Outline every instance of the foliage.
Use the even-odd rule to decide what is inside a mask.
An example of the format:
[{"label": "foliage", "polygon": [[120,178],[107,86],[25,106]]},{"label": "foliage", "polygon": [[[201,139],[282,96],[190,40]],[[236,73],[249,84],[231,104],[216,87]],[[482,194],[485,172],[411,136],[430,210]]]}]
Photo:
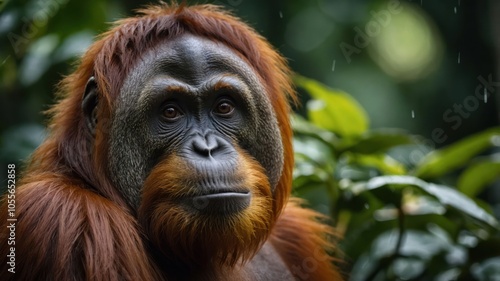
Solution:
[{"label": "foliage", "polygon": [[[500,228],[488,205],[476,197],[486,186],[500,176],[499,155],[483,156],[477,155],[497,143],[500,136],[500,128],[496,128],[474,135],[442,149],[433,151],[426,145],[424,140],[400,130],[368,130],[368,116],[355,100],[346,93],[330,89],[313,80],[297,76],[297,85],[306,90],[312,99],[306,105],[308,119],[295,115],[293,123],[295,133],[296,167],[294,177],[294,195],[309,199],[314,207],[331,215],[333,223],[343,236],[342,249],[347,260],[346,271],[350,272],[350,280],[496,280],[500,275]],[[455,178],[458,188],[443,185],[450,177]]]}]

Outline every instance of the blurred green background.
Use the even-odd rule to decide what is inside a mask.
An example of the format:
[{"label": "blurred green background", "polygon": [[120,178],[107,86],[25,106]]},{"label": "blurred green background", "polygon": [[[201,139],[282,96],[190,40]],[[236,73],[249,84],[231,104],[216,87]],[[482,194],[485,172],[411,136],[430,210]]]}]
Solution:
[{"label": "blurred green background", "polygon": [[[346,262],[341,267],[354,280],[500,280],[500,243],[497,220],[500,216],[500,166],[499,101],[500,79],[497,69],[500,61],[500,1],[358,0],[271,1],[257,0],[222,0],[202,2],[223,5],[252,26],[265,37],[286,57],[295,72],[302,103],[294,119],[297,165],[293,193],[307,199],[312,207],[331,216],[332,222],[345,237],[341,245]],[[73,70],[75,64],[96,35],[104,31],[117,19],[133,15],[133,10],[151,1],[87,0],[17,0],[0,2],[0,158],[2,179],[6,178],[6,164],[13,163],[20,165],[44,138],[46,119],[42,112],[54,104],[54,94],[58,81]]]}]

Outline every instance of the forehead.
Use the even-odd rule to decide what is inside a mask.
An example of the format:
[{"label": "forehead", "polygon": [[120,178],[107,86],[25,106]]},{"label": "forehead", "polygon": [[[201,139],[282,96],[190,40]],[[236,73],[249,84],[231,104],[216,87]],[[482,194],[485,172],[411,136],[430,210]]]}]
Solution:
[{"label": "forehead", "polygon": [[171,78],[187,84],[193,87],[197,87],[215,76],[226,75],[236,75],[250,85],[254,85],[258,84],[258,79],[253,71],[252,67],[233,50],[221,43],[189,34],[183,35],[158,44],[152,49],[145,52],[139,60],[136,67],[131,71],[125,83],[132,82],[136,85],[145,83],[153,77],[161,76]]}]

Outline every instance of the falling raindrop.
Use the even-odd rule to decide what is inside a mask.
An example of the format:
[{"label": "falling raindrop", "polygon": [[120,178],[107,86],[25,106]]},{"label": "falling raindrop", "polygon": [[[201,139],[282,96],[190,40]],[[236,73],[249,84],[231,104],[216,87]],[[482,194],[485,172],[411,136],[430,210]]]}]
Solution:
[{"label": "falling raindrop", "polygon": [[279,13],[280,18],[283,18],[283,14],[281,10]]},{"label": "falling raindrop", "polygon": [[456,15],[457,11],[457,7],[454,7],[454,12]]},{"label": "falling raindrop", "polygon": [[369,209],[369,204],[365,203],[364,206],[365,209]]},{"label": "falling raindrop", "polygon": [[460,0],[458,0],[458,6],[460,6]]},{"label": "falling raindrop", "polygon": [[336,60],[333,60],[332,71],[334,71],[335,70]]},{"label": "falling raindrop", "polygon": [[487,103],[488,98],[488,94],[486,86],[484,89],[484,103]]},{"label": "falling raindrop", "polygon": [[421,7],[423,4],[423,0],[421,0]]},{"label": "falling raindrop", "polygon": [[458,54],[458,64],[460,64],[460,51]]},{"label": "falling raindrop", "polygon": [[413,109],[411,113],[412,114],[412,118],[415,118],[415,113]]},{"label": "falling raindrop", "polygon": [[0,65],[4,65],[10,57],[10,55],[8,56],[4,59]]}]

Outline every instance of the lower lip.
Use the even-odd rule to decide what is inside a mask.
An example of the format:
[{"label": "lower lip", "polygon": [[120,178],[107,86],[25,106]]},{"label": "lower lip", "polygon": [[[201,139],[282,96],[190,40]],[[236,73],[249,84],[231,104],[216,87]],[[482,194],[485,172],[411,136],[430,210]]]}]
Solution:
[{"label": "lower lip", "polygon": [[209,214],[221,214],[221,215],[237,213],[242,211],[248,208],[250,204],[251,198],[250,192],[244,193],[228,192],[220,193],[197,196],[190,198],[185,198],[185,203],[199,212]]}]

